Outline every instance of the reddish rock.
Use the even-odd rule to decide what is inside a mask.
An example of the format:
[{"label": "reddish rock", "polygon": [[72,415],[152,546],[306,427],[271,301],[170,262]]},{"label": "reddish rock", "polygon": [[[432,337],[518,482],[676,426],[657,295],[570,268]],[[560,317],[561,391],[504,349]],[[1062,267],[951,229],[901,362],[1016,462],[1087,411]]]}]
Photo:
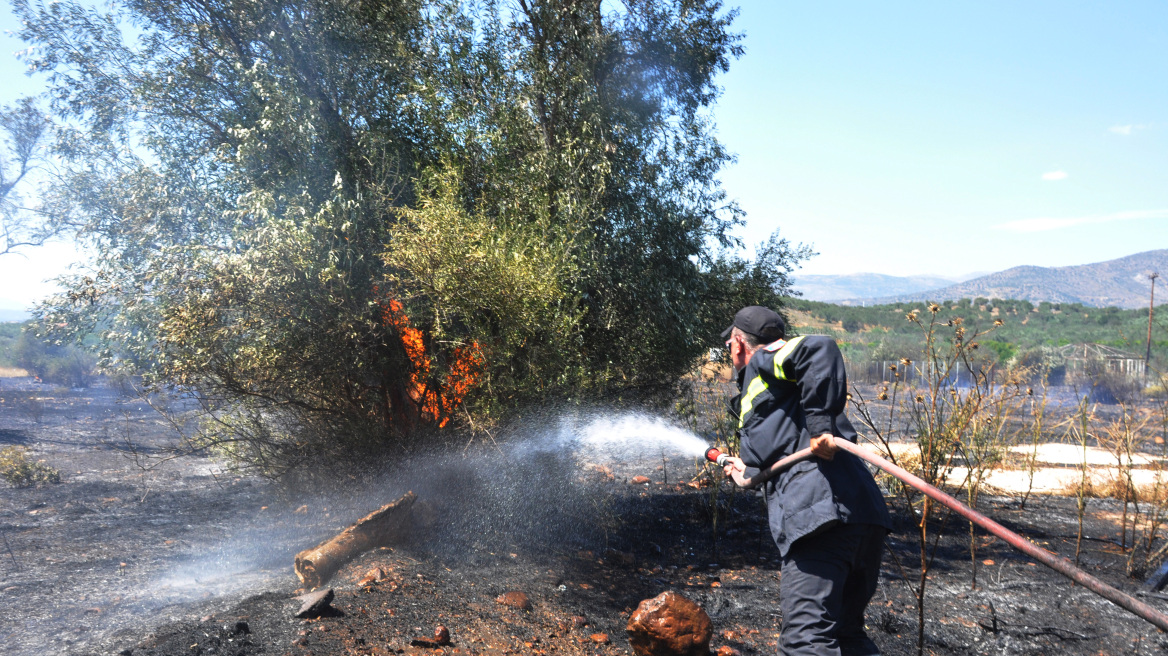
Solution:
[{"label": "reddish rock", "polygon": [[358,585],[363,587],[371,584],[375,582],[380,582],[386,578],[386,573],[380,566],[372,569],[368,572],[358,581]]},{"label": "reddish rock", "polygon": [[445,626],[439,625],[435,627],[433,640],[440,645],[447,645],[450,641],[450,634],[448,629]]},{"label": "reddish rock", "polygon": [[525,593],[517,591],[510,591],[498,596],[495,601],[500,604],[524,610],[532,610],[532,604]]},{"label": "reddish rock", "polygon": [[590,636],[591,641],[597,644],[608,644],[609,640],[609,636],[604,633],[595,633]]},{"label": "reddish rock", "polygon": [[639,475],[632,478],[631,481],[632,484],[647,484],[651,482],[651,479],[648,477],[643,475]]},{"label": "reddish rock", "polygon": [[570,617],[570,621],[573,628],[578,629],[585,627],[589,625],[589,621],[586,617],[579,615]]},{"label": "reddish rock", "polygon": [[740,652],[736,649],[727,645],[723,645],[716,650],[716,656],[741,656]]},{"label": "reddish rock", "polygon": [[630,645],[638,656],[706,656],[709,651],[709,645],[712,635],[712,624],[706,612],[689,599],[671,591],[667,591],[656,597],[642,601],[630,618],[626,629],[629,636]]}]

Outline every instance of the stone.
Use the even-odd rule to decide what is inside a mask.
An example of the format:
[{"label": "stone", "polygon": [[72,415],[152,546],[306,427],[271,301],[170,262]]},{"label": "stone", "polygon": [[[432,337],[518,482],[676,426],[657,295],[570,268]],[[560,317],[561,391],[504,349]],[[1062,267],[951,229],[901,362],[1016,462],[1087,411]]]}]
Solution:
[{"label": "stone", "polygon": [[232,631],[235,635],[244,634],[250,634],[250,628],[249,624],[245,621],[240,620],[235,623]]},{"label": "stone", "polygon": [[528,597],[525,593],[517,591],[510,591],[498,596],[495,601],[502,605],[508,606],[524,610],[532,610],[532,605]]},{"label": "stone", "polygon": [[594,633],[589,637],[593,643],[600,644],[608,644],[609,640],[609,636],[605,633]]},{"label": "stone", "polygon": [[736,649],[727,645],[724,645],[719,647],[716,651],[716,656],[741,656],[741,653]]},{"label": "stone", "polygon": [[709,646],[713,631],[709,616],[696,603],[672,591],[667,591],[654,598],[643,600],[630,617],[626,630],[633,650],[639,656],[706,656],[709,652]]},{"label": "stone", "polygon": [[612,548],[607,548],[604,553],[604,556],[607,561],[614,564],[629,565],[634,565],[636,561],[635,555],[632,553],[620,551]]},{"label": "stone", "polygon": [[450,634],[448,629],[442,625],[436,625],[434,632],[434,641],[440,645],[446,645],[450,643]]},{"label": "stone", "polygon": [[295,616],[298,618],[312,618],[319,617],[325,613],[330,607],[330,602],[336,597],[332,588],[329,588],[295,597],[303,603]]},{"label": "stone", "polygon": [[637,475],[630,480],[631,484],[638,485],[647,484],[651,482],[651,480],[649,477],[642,475]]},{"label": "stone", "polygon": [[357,582],[358,586],[365,587],[377,582],[383,581],[387,575],[383,568],[379,567],[375,567],[369,571]]}]

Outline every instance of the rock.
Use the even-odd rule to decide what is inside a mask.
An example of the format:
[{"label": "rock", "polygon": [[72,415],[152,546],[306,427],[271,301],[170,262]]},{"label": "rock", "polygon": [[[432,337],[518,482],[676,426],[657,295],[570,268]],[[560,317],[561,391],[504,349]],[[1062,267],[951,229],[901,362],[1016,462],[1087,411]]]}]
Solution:
[{"label": "rock", "polygon": [[597,644],[608,644],[609,640],[609,636],[604,633],[595,633],[590,636],[591,641]]},{"label": "rock", "polygon": [[321,616],[330,608],[330,604],[335,596],[333,589],[330,588],[295,597],[303,603],[295,616],[298,618],[313,618]]},{"label": "rock", "polygon": [[589,625],[589,620],[585,616],[578,615],[572,616],[569,620],[573,628],[578,629],[585,627]]},{"label": "rock", "polygon": [[630,645],[638,656],[706,656],[709,651],[709,645],[712,635],[712,625],[707,613],[691,600],[671,591],[667,591],[651,599],[643,600],[630,618],[626,629],[629,636]]},{"label": "rock", "polygon": [[528,597],[525,593],[517,591],[510,591],[498,596],[495,601],[500,604],[524,610],[532,610],[532,605]]},{"label": "rock", "polygon": [[611,563],[626,565],[634,565],[636,561],[634,553],[623,552],[615,549],[609,548],[604,551],[605,559]]},{"label": "rock", "polygon": [[250,634],[250,629],[249,624],[245,621],[240,620],[236,622],[233,628],[233,633],[237,635],[242,634]]},{"label": "rock", "polygon": [[434,641],[441,645],[447,645],[450,641],[450,634],[448,629],[445,626],[439,625],[435,627],[434,634]]},{"label": "rock", "polygon": [[635,485],[647,484],[651,482],[651,479],[648,477],[643,475],[639,475],[632,478],[630,482]]},{"label": "rock", "polygon": [[380,582],[386,578],[386,572],[380,567],[375,567],[367,572],[357,583],[361,587],[367,586],[375,582]]},{"label": "rock", "polygon": [[741,656],[740,652],[736,649],[727,645],[723,645],[716,650],[716,656]]}]

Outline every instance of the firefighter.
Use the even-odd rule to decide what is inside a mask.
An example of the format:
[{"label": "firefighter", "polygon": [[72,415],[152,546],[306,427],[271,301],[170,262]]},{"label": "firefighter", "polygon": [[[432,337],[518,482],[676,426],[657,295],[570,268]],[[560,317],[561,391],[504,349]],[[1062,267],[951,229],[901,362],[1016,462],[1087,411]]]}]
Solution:
[{"label": "firefighter", "polygon": [[833,339],[823,336],[800,336],[786,340],[786,324],[778,313],[759,305],[742,308],[722,335],[738,375],[739,394],[731,403],[740,428],[740,458],[730,458],[723,471],[740,485],[759,470],[809,445],[818,457],[801,462],[764,483],[770,529],[781,556],[781,586],[779,598],[783,624],[779,647],[783,655],[852,656],[880,654],[864,630],[863,613],[877,586],[885,535],[892,526],[883,495],[861,460],[834,445],[833,435],[855,442],[857,434],[846,415],[847,383],[842,354]]}]

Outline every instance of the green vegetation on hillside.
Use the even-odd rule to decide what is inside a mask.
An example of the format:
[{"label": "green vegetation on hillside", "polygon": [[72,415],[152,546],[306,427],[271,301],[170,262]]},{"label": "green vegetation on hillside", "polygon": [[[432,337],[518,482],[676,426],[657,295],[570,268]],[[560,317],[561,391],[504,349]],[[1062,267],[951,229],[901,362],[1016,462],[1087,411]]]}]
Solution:
[{"label": "green vegetation on hillside", "polygon": [[25,324],[12,322],[0,323],[0,367],[16,367],[13,351],[13,347],[16,341],[19,337],[22,329]]},{"label": "green vegetation on hillside", "polygon": [[[1126,310],[1113,307],[1095,308],[1076,303],[1038,303],[1006,299],[966,298],[941,303],[937,318],[943,322],[960,316],[970,332],[995,329],[981,344],[995,353],[1001,362],[1008,362],[1024,351],[1042,346],[1059,346],[1082,343],[1102,344],[1143,355],[1145,351],[1148,319],[1147,309]],[[921,330],[904,316],[915,308],[925,314],[928,304],[923,302],[858,307],[795,299],[791,299],[787,306],[808,316],[813,327],[803,330],[830,333],[838,338],[852,357],[864,356],[874,359],[895,359],[919,352]],[[1153,364],[1168,362],[1168,307],[1161,306],[1155,315],[1153,329]],[[1000,320],[1002,325],[994,328],[995,320]]]}]

